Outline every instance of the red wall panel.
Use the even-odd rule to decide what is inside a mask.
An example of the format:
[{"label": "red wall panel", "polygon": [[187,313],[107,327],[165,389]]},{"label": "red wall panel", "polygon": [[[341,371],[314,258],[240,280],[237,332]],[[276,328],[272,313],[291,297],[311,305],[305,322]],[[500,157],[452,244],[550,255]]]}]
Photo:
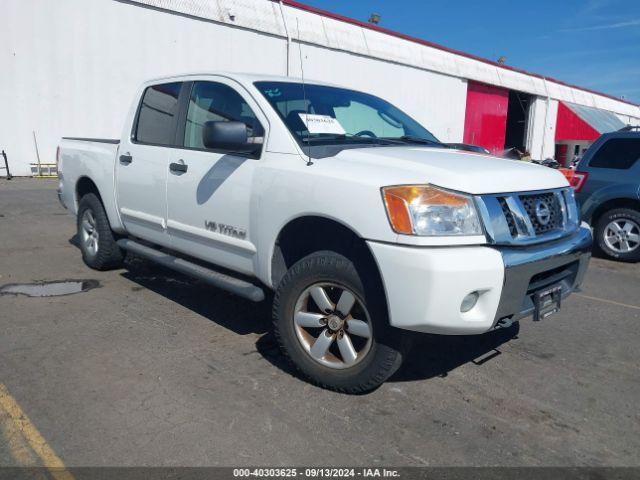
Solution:
[{"label": "red wall panel", "polygon": [[504,150],[505,141],[509,91],[501,88],[480,83],[469,81],[468,85],[464,131],[464,143],[479,145],[484,147],[496,155]]},{"label": "red wall panel", "polygon": [[599,137],[600,133],[583,120],[569,108],[561,102],[559,102],[555,137],[555,141],[572,140],[580,140],[593,141]]}]

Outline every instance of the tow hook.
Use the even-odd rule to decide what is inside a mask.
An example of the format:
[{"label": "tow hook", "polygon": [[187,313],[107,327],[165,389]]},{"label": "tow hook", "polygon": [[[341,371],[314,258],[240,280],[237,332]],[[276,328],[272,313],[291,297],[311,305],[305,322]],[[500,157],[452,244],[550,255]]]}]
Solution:
[{"label": "tow hook", "polygon": [[512,326],[514,322],[510,317],[506,317],[501,319],[496,323],[494,329],[498,330],[496,329],[508,328]]}]

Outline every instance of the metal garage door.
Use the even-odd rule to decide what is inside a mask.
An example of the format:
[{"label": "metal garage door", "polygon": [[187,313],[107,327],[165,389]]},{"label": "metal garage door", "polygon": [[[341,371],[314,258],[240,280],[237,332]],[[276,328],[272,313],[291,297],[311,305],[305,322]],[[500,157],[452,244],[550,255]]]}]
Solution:
[{"label": "metal garage door", "polygon": [[485,147],[494,154],[501,154],[504,148],[507,116],[509,99],[509,90],[476,82],[469,81],[468,85],[464,134],[464,142]]}]

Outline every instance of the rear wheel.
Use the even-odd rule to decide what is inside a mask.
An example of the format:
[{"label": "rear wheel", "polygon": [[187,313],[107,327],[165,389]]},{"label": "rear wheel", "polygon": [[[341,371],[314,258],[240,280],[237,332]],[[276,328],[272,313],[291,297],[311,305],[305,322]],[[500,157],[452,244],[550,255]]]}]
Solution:
[{"label": "rear wheel", "polygon": [[605,212],[599,219],[596,225],[596,238],[599,250],[610,258],[622,261],[630,261],[628,262],[640,261],[640,213],[636,210],[624,208],[620,208]]},{"label": "rear wheel", "polygon": [[297,369],[313,382],[323,387],[347,393],[362,393],[375,389],[398,369],[408,345],[405,334],[389,326],[383,292],[365,287],[352,261],[341,255],[330,251],[321,251],[305,257],[292,266],[279,285],[274,300],[274,324],[276,336],[281,348]]},{"label": "rear wheel", "polygon": [[77,224],[78,238],[83,259],[86,265],[93,269],[100,270],[106,270],[121,267],[123,259],[123,251],[118,247],[103,206],[99,198],[94,193],[88,193],[81,198],[78,209]]}]

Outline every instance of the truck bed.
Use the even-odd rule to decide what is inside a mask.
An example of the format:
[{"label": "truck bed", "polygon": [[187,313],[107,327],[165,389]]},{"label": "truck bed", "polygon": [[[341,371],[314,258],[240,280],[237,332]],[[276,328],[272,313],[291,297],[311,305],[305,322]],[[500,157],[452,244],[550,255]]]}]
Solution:
[{"label": "truck bed", "polygon": [[78,137],[62,137],[63,140],[73,140],[78,141],[93,142],[100,143],[117,144],[121,143],[119,139],[94,138]]},{"label": "truck bed", "polygon": [[94,183],[100,192],[109,192],[109,195],[104,195],[102,199],[105,209],[114,228],[118,228],[120,221],[117,213],[114,193],[115,189],[115,167],[120,141],[119,139],[63,137],[60,145],[59,156],[59,174],[61,178],[60,199],[65,207],[76,215],[78,206],[76,192],[74,186],[82,185],[87,189],[87,183]]}]

